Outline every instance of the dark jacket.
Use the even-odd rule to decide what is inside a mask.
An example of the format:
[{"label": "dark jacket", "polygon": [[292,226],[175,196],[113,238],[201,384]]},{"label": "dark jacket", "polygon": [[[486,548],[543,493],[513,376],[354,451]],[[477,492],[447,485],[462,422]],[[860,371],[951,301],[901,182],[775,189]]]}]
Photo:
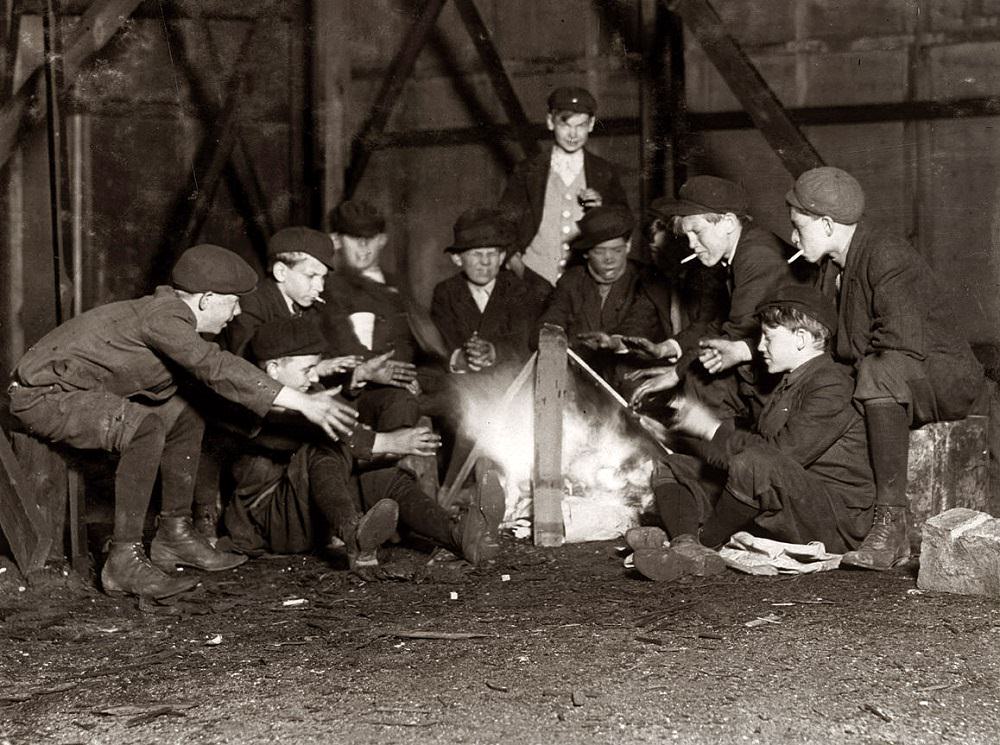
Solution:
[{"label": "dark jacket", "polygon": [[[254,291],[240,298],[240,314],[230,322],[217,338],[219,344],[233,353],[245,357],[250,358],[248,347],[259,327],[273,321],[292,317],[292,313],[277,284],[272,278],[267,278],[258,283]],[[314,314],[314,308],[303,308],[304,313]]]},{"label": "dark jacket", "polygon": [[959,301],[940,281],[922,256],[904,241],[862,219],[852,238],[843,272],[831,261],[826,261],[820,270],[819,287],[831,297],[837,298],[837,275],[840,274],[839,320],[834,350],[837,359],[855,367],[867,356],[890,350],[900,352],[922,363],[937,401],[937,409],[950,419],[965,416],[980,390],[983,372],[962,332],[962,328],[954,311]]},{"label": "dark jacket", "polygon": [[449,354],[463,345],[475,332],[483,339],[492,343],[497,351],[497,364],[525,361],[529,353],[530,334],[541,310],[522,281],[510,271],[503,270],[498,274],[494,288],[484,311],[480,311],[474,300],[464,275],[459,273],[437,284],[434,289],[430,313],[447,346]]},{"label": "dark jacket", "polygon": [[[517,241],[511,249],[515,252],[523,252],[534,238],[541,223],[552,152],[550,147],[539,154],[518,163],[510,175],[500,201],[500,207],[511,214],[517,225]],[[611,162],[584,150],[584,174],[587,187],[592,188],[601,194],[603,205],[619,204],[628,206],[627,198],[619,177],[617,167]]]},{"label": "dark jacket", "polygon": [[624,274],[612,286],[610,293],[602,306],[597,282],[591,277],[586,266],[574,266],[561,276],[557,283],[548,307],[542,315],[538,326],[546,323],[561,326],[566,332],[571,344],[575,335],[586,332],[601,331],[606,333],[656,338],[662,334],[655,307],[642,288],[639,266],[630,260]]},{"label": "dark jacket", "polygon": [[318,308],[323,331],[333,355],[370,355],[369,351],[356,336],[349,318],[352,313],[370,312],[375,314],[372,353],[379,354],[395,348],[394,360],[413,362],[416,355],[417,345],[410,329],[406,302],[391,276],[386,273],[386,283],[382,284],[357,273],[345,271],[327,274],[323,296],[325,303]]},{"label": "dark jacket", "polygon": [[194,314],[170,287],[160,286],[151,296],[99,306],[71,319],[47,334],[21,357],[15,371],[19,384],[33,387],[53,386],[57,392],[104,391],[125,398],[146,401],[165,401],[177,393],[176,371],[186,372],[221,396],[263,416],[268,410],[282,387],[250,363],[224,351],[198,334]]}]

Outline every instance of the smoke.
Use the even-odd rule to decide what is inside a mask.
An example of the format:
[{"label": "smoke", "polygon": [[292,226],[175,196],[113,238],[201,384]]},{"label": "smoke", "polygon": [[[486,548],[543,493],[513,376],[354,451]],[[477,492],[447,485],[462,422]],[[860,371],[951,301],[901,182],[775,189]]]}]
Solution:
[{"label": "smoke", "polygon": [[[587,386],[573,385],[563,416],[562,458],[564,481],[563,511],[567,542],[614,538],[637,523],[639,512],[652,504],[650,480],[652,463],[641,442],[627,432],[625,421],[613,404],[602,400],[600,392]],[[501,393],[468,387],[462,397],[463,426],[476,437],[483,454],[499,464],[505,480],[507,499],[504,525],[523,535],[531,517],[531,480],[534,455],[534,426],[533,391],[530,382],[509,402],[504,401]]]}]

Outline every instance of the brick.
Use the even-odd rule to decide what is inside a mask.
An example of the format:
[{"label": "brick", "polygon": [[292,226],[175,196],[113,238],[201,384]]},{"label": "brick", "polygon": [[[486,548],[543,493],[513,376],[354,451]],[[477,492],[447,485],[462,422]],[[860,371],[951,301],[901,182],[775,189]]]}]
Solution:
[{"label": "brick", "polygon": [[970,595],[1000,596],[1000,521],[986,513],[964,508],[953,508],[928,520],[923,529],[923,546],[917,584],[922,589]]},{"label": "brick", "polygon": [[959,421],[932,423],[911,432],[910,442],[907,492],[912,520],[910,536],[915,548],[919,545],[924,524],[934,516],[952,508],[986,509],[989,497],[988,483],[989,465],[987,446],[988,417],[982,416],[971,416]]}]

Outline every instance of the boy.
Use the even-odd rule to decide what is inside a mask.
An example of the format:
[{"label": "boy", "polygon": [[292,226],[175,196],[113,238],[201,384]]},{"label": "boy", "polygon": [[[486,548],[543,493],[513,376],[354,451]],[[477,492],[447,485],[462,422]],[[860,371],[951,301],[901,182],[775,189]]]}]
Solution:
[{"label": "boy", "polygon": [[589,91],[578,87],[561,87],[552,91],[548,98],[547,128],[553,133],[553,148],[518,163],[509,178],[499,205],[517,221],[517,238],[507,265],[543,300],[565,270],[571,257],[569,243],[575,227],[586,209],[603,205],[618,205],[628,208],[628,202],[615,165],[585,150],[596,121],[596,101]]},{"label": "boy", "polygon": [[907,561],[910,552],[906,526],[909,429],[931,422],[965,418],[982,390],[983,371],[964,337],[953,309],[958,304],[922,256],[904,240],[893,236],[864,218],[865,195],[857,179],[839,168],[823,167],[804,172],[786,195],[793,229],[792,239],[809,263],[822,263],[818,287],[838,303],[839,315],[835,351],[837,359],[856,368],[857,381],[854,398],[862,406],[868,426],[870,452],[877,494],[873,524],[862,546],[844,557],[843,563],[882,571]]},{"label": "boy", "polygon": [[[178,370],[227,399],[262,416],[274,406],[299,412],[333,438],[351,433],[358,413],[326,393],[310,394],[281,385],[244,360],[201,338],[200,333],[217,334],[239,313],[239,298],[253,290],[258,278],[250,266],[229,250],[206,244],[185,250],[172,269],[170,286],[159,286],[153,295],[104,305],[86,312],[57,327],[27,351],[17,365],[9,392],[11,413],[35,436],[74,448],[105,450],[119,455],[115,476],[115,519],[111,549],[100,575],[104,591],[162,598],[190,589],[198,578],[173,574],[178,563],[215,572],[243,563],[243,558],[216,550],[192,528],[191,505],[204,423],[179,390]],[[161,477],[162,501],[157,530],[148,559],[141,543],[144,520],[158,472]]]},{"label": "boy", "polygon": [[[355,459],[384,455],[433,455],[441,439],[424,427],[378,434],[360,425],[350,437],[334,443],[317,436],[318,432],[300,417],[271,413],[248,441],[234,468],[237,495],[226,511],[225,522],[235,545],[243,551],[295,553],[311,549],[315,533],[312,512],[314,506],[346,546],[350,568],[365,579],[380,579],[376,550],[395,530],[397,515],[404,525],[460,554],[474,564],[495,558],[499,548],[491,537],[483,510],[472,506],[461,521],[456,524],[442,508],[420,490],[410,472],[393,466],[358,472]],[[319,383],[317,369],[325,343],[317,328],[303,318],[275,321],[260,327],[252,343],[254,354],[269,377],[288,387],[305,392]],[[362,502],[368,511],[362,515]]]},{"label": "boy", "polygon": [[628,259],[634,222],[627,208],[612,206],[599,206],[589,210],[577,224],[580,235],[570,245],[583,257],[585,264],[571,268],[559,278],[547,309],[541,316],[539,324],[555,324],[566,331],[570,344],[582,349],[586,357],[609,382],[615,383],[614,364],[626,350],[622,336],[638,336],[658,339],[665,336],[654,307],[641,285],[639,268]]},{"label": "boy", "polygon": [[461,272],[435,285],[430,314],[449,350],[449,371],[455,373],[473,373],[517,366],[528,357],[530,331],[537,319],[537,310],[523,282],[511,272],[500,270],[506,252],[515,237],[513,227],[498,209],[472,208],[461,214],[454,227],[454,241],[446,250]]},{"label": "boy", "polygon": [[763,332],[757,347],[769,372],[782,375],[752,431],[737,429],[694,399],[681,399],[673,428],[706,442],[705,460],[686,455],[669,455],[653,478],[657,507],[671,540],[670,548],[638,548],[634,565],[644,576],[663,581],[694,571],[721,571],[725,564],[713,550],[726,543],[732,534],[746,528],[777,540],[798,543],[821,540],[829,551],[840,553],[858,546],[868,528],[875,491],[868,459],[865,422],[852,405],[853,382],[849,370],[834,362],[828,350],[837,318],[833,303],[813,288],[791,284],[774,291],[756,310]]}]

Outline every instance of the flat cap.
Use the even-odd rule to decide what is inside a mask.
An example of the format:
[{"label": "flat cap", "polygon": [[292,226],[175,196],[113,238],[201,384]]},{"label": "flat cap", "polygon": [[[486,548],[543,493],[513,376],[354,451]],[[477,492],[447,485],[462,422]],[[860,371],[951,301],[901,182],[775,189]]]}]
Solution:
[{"label": "flat cap", "polygon": [[832,333],[836,332],[838,324],[838,316],[836,307],[833,300],[812,286],[797,284],[785,284],[771,291],[765,299],[757,306],[755,314],[759,315],[766,310],[772,308],[794,308],[809,316],[823,325]]},{"label": "flat cap", "polygon": [[865,194],[860,184],[850,173],[835,167],[825,166],[808,170],[801,174],[785,197],[787,203],[801,211],[820,216],[827,216],[839,223],[848,225],[857,223],[863,214],[865,206]]},{"label": "flat cap", "polygon": [[576,113],[584,113],[592,116],[596,113],[597,103],[593,95],[587,90],[581,87],[569,87],[558,87],[550,93],[547,102],[549,112],[568,111]]},{"label": "flat cap", "polygon": [[268,257],[273,259],[275,256],[286,253],[305,253],[315,258],[327,266],[333,269],[334,253],[332,241],[328,235],[319,231],[303,226],[296,226],[283,228],[270,237],[267,247]]},{"label": "flat cap", "polygon": [[363,200],[350,200],[341,203],[330,212],[329,222],[331,231],[337,233],[363,238],[370,238],[381,233],[385,232],[386,221],[376,207]]},{"label": "flat cap", "polygon": [[653,201],[649,210],[661,218],[668,219],[675,216],[686,216],[702,214],[721,214],[732,213],[738,216],[747,214],[749,207],[748,195],[741,185],[729,180],[709,175],[699,175],[688,179],[679,190],[678,199],[662,198]]},{"label": "flat cap", "polygon": [[577,251],[586,251],[601,243],[617,238],[628,239],[634,227],[634,219],[629,209],[620,205],[594,207],[586,212],[583,217],[576,224],[580,234],[570,244],[570,249]]},{"label": "flat cap", "polygon": [[313,320],[301,316],[271,321],[258,327],[250,344],[251,353],[259,361],[266,361],[283,357],[322,354],[326,351],[327,346],[321,331]]},{"label": "flat cap", "polygon": [[220,246],[208,244],[199,244],[184,251],[173,267],[170,280],[172,287],[191,293],[213,292],[219,294],[243,295],[253,291],[257,285],[258,277],[253,268],[237,254]]},{"label": "flat cap", "polygon": [[516,239],[516,228],[500,209],[477,207],[467,210],[460,215],[454,227],[454,241],[445,250],[451,253],[457,253],[476,248],[495,247],[505,251]]}]

